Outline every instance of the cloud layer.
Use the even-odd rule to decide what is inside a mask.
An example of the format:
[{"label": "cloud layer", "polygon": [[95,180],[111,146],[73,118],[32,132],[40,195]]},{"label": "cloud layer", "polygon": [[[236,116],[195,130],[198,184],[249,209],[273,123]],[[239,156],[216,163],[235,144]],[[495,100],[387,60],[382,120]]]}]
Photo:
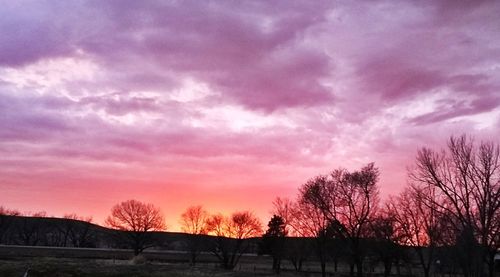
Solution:
[{"label": "cloud layer", "polygon": [[251,209],[267,220],[273,197],[295,195],[297,187],[311,177],[338,167],[358,168],[372,160],[382,169],[381,190],[384,195],[396,192],[406,183],[406,167],[411,165],[417,148],[425,145],[439,147],[451,135],[466,132],[482,139],[498,139],[500,124],[500,4],[490,1],[478,1],[458,4],[453,1],[431,1],[415,3],[408,1],[353,2],[345,1],[244,1],[240,2],[200,1],[18,1],[4,3],[0,13],[0,184],[3,205],[26,210],[44,210],[57,215],[67,212],[93,214],[99,223],[114,203],[130,198],[153,202],[163,208],[174,230],[179,214],[189,205],[201,203],[211,210]]}]

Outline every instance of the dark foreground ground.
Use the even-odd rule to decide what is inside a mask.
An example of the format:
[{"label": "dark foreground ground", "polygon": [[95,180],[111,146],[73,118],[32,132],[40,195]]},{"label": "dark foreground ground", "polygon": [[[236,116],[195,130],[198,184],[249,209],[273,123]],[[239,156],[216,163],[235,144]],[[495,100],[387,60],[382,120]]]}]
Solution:
[{"label": "dark foreground ground", "polygon": [[[162,276],[175,277],[187,276],[212,277],[246,277],[255,276],[266,277],[277,276],[271,269],[272,261],[270,257],[253,255],[244,255],[235,269],[230,271],[221,269],[217,260],[214,256],[208,253],[200,254],[197,265],[193,267],[189,266],[187,253],[178,251],[161,251],[147,250],[140,259],[134,258],[131,250],[111,249],[92,249],[70,248],[11,246],[0,245],[0,277],[75,277],[79,276],[128,277],[158,277]],[[303,268],[304,272],[296,272],[288,261],[283,261],[283,272],[278,276],[287,277],[321,277],[319,265],[316,261],[308,261]],[[344,265],[339,265],[339,273],[333,273],[333,265],[329,264],[327,268],[329,277],[347,277],[348,268]],[[417,268],[407,269],[403,268],[401,273],[391,275],[400,277],[413,276],[420,276]],[[372,277],[378,277],[382,276],[380,269],[365,275]],[[438,274],[434,273],[432,277],[456,277],[460,275]]]},{"label": "dark foreground ground", "polygon": [[248,272],[242,272],[238,271],[230,272],[204,266],[192,268],[186,265],[150,263],[142,264],[134,264],[130,261],[119,261],[99,260],[77,259],[49,258],[31,258],[33,259],[11,260],[4,260],[0,261],[0,276],[5,277],[22,277],[29,267],[28,277],[59,277],[82,276],[104,276],[108,277],[115,276],[132,276],[143,277],[150,276],[154,277],[167,276],[175,277],[182,276],[266,276],[266,273]]},{"label": "dark foreground ground", "polygon": [[[27,277],[74,277],[78,276],[129,277],[158,277],[162,276],[175,277],[187,276],[214,277],[225,277],[276,276],[271,269],[271,261],[269,257],[251,255],[242,257],[240,264],[233,271],[222,270],[213,255],[205,254],[200,254],[200,261],[196,267],[188,266],[186,253],[159,251],[146,251],[143,259],[134,259],[130,250],[90,249],[11,246],[0,245],[0,277],[24,277],[27,270]],[[289,267],[279,275],[284,277],[307,276],[311,277],[320,276],[319,272],[312,272],[320,269],[307,267],[308,272],[297,273]]]},{"label": "dark foreground ground", "polygon": [[[276,276],[269,269],[257,268],[252,269],[248,268],[237,269],[233,271],[227,271],[217,268],[213,265],[204,264],[196,267],[191,267],[186,264],[170,264],[154,262],[148,262],[144,264],[135,264],[131,261],[94,260],[86,259],[44,258],[31,258],[29,259],[20,259],[0,260],[0,276],[5,277],[22,277],[29,267],[28,277],[71,277],[76,276],[131,277],[161,277],[185,277],[189,276],[212,277],[225,277]],[[316,273],[298,273],[290,271],[286,271],[279,275],[284,277],[301,276],[320,276]]]}]

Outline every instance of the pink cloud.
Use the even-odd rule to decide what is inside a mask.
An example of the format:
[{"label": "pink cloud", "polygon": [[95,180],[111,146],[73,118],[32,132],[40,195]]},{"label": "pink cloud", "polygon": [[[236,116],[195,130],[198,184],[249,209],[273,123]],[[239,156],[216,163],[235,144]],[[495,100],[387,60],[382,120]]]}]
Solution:
[{"label": "pink cloud", "polygon": [[[258,1],[228,3],[189,1],[174,3],[125,1],[35,2],[9,3],[0,12],[0,166],[0,189],[4,192],[3,205],[29,210],[44,209],[53,214],[71,212],[65,209],[70,202],[78,212],[102,218],[115,202],[135,197],[160,204],[174,219],[188,205],[202,203],[214,210],[254,209],[264,218],[275,195],[293,195],[300,184],[313,176],[341,166],[355,169],[373,160],[382,169],[381,185],[384,195],[396,192],[406,183],[406,167],[411,165],[417,147],[442,145],[450,135],[464,132],[495,140],[500,127],[500,41],[498,35],[500,5],[494,2],[459,4],[452,1],[429,1],[417,6],[409,1],[356,2]],[[77,65],[70,68],[64,59],[69,59]]]}]

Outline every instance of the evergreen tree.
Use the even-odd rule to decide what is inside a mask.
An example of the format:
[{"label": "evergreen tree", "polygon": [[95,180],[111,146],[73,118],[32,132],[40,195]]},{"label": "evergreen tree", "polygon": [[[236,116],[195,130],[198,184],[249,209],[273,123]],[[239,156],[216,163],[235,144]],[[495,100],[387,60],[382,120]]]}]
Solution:
[{"label": "evergreen tree", "polygon": [[260,254],[268,254],[272,256],[273,260],[273,269],[276,273],[280,274],[280,266],[284,251],[285,240],[287,233],[286,229],[286,225],[282,217],[274,214],[268,224],[268,229],[263,236],[262,242],[260,245]]}]

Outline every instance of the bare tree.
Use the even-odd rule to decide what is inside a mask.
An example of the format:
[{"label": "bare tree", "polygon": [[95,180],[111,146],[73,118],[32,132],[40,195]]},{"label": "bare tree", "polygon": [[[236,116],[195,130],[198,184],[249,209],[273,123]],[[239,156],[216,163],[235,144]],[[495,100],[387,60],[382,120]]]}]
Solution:
[{"label": "bare tree", "polygon": [[[391,275],[392,266],[395,262],[397,266],[402,256],[402,248],[399,244],[401,241],[401,236],[399,232],[397,232],[397,223],[396,218],[391,210],[382,208],[371,222],[371,231],[372,247],[379,261],[383,263],[384,267],[384,277],[387,277]],[[400,275],[399,268],[398,266],[398,275]]]},{"label": "bare tree", "polygon": [[195,265],[197,257],[200,251],[200,247],[203,241],[203,235],[206,235],[208,231],[207,226],[207,222],[209,215],[207,211],[200,205],[188,207],[184,213],[182,213],[180,222],[182,231],[188,234],[186,241],[188,248],[190,257],[190,261],[193,266]]},{"label": "bare tree", "polygon": [[73,213],[74,214],[68,214],[64,215],[64,218],[69,220],[72,223],[68,223],[67,232],[69,241],[73,247],[85,247],[92,246],[94,242],[92,241],[95,235],[92,231],[92,217],[87,217],[79,216]]},{"label": "bare tree", "polygon": [[398,235],[399,243],[412,247],[417,255],[420,264],[424,272],[424,277],[429,277],[431,268],[434,261],[436,248],[439,242],[442,242],[444,229],[442,227],[442,214],[437,206],[433,202],[426,204],[422,199],[434,199],[435,192],[433,187],[422,188],[414,187],[407,187],[399,196],[391,199],[386,206],[390,214],[396,223],[395,230]]},{"label": "bare tree", "polygon": [[135,255],[139,254],[145,249],[154,245],[151,234],[152,231],[162,231],[166,228],[163,216],[160,209],[151,204],[144,203],[136,200],[127,200],[116,205],[112,208],[111,213],[106,220],[106,225],[114,229],[121,231],[124,236],[125,241],[133,250]]},{"label": "bare tree", "polygon": [[311,256],[316,247],[315,243],[313,243],[309,238],[299,237],[287,237],[285,240],[285,245],[284,254],[285,258],[289,260],[292,264],[297,272],[301,272],[305,263]]},{"label": "bare tree", "polygon": [[273,214],[280,216],[283,219],[287,233],[291,233],[290,226],[291,218],[293,214],[293,210],[294,202],[291,200],[287,198],[283,198],[277,197],[273,202]]},{"label": "bare tree", "polygon": [[236,212],[231,215],[228,227],[228,231],[229,237],[239,239],[245,239],[255,237],[259,237],[262,233],[262,225],[259,219],[252,213],[248,211],[244,211],[242,212]]},{"label": "bare tree", "polygon": [[[301,187],[296,218],[298,229],[310,230],[315,237],[321,237],[321,232],[332,233],[338,238],[342,238],[346,240],[351,260],[351,276],[354,276],[354,266],[359,277],[363,276],[363,261],[366,253],[361,241],[369,235],[370,220],[374,217],[378,204],[378,191],[377,184],[379,173],[374,164],[370,163],[359,171],[349,172],[344,169],[335,170],[328,176],[319,176],[306,183]],[[325,276],[324,266],[322,263],[322,272]]]},{"label": "bare tree", "polygon": [[328,256],[328,241],[332,238],[328,228],[332,220],[327,211],[331,211],[335,205],[335,200],[329,197],[332,189],[332,185],[334,185],[328,177],[324,175],[319,175],[305,183],[299,190],[299,198],[296,205],[292,209],[292,214],[290,223],[292,227],[300,236],[307,237],[311,237],[315,238],[315,247],[317,256],[318,256],[323,277],[326,277],[326,264]]},{"label": "bare tree", "polygon": [[[378,205],[378,189],[377,185],[379,173],[378,168],[376,168],[372,162],[360,170],[351,173],[345,170],[335,170],[331,175],[336,185],[336,193],[339,198],[337,208],[332,211],[335,215],[335,221],[339,222],[343,228],[339,228],[339,235],[345,237],[348,243],[353,262],[356,267],[356,272],[358,277],[363,276],[363,263],[366,253],[364,246],[362,244],[362,240],[367,237],[370,227],[370,222],[374,217],[376,213]],[[351,276],[355,275],[354,274],[351,266]]]},{"label": "bare tree", "polygon": [[187,208],[185,212],[182,213],[180,222],[182,231],[189,234],[207,234],[206,222],[209,215],[207,211],[203,209],[204,208],[200,205],[196,206],[192,206]]},{"label": "bare tree", "polygon": [[251,238],[260,236],[262,232],[262,225],[256,216],[246,210],[242,212],[235,212],[229,218],[220,214],[210,216],[207,221],[207,225],[209,233],[216,236],[216,243],[213,249],[213,253],[220,261],[223,267],[227,269],[233,269],[237,264],[243,253],[248,250],[250,245],[248,239]]},{"label": "bare tree", "polygon": [[[411,179],[418,184],[436,187],[436,194],[434,199],[425,198],[426,202],[437,206],[448,215],[452,217],[451,221],[456,223],[454,227],[463,241],[469,241],[468,247],[472,249],[477,244],[476,248],[483,260],[488,266],[490,277],[494,277],[494,257],[498,248],[500,248],[500,192],[500,150],[499,145],[491,142],[482,142],[477,145],[473,140],[463,135],[459,137],[451,137],[446,150],[436,151],[426,148],[419,150],[417,155],[415,167],[410,174]],[[483,267],[481,264],[471,264],[474,260],[472,256],[465,259],[469,262],[464,262],[464,276],[471,276],[480,275]],[[467,251],[471,253],[476,251]]]},{"label": "bare tree", "polygon": [[62,219],[53,222],[53,230],[51,233],[51,241],[50,245],[53,245],[63,247],[71,246],[74,247],[81,247],[90,246],[91,244],[90,240],[91,236],[90,223],[93,219],[90,217],[81,217],[73,213],[74,214],[65,214]]},{"label": "bare tree", "polygon": [[298,211],[300,211],[295,202],[287,198],[283,198],[277,197],[273,202],[273,213],[283,219],[285,232],[290,236],[284,239],[284,257],[288,259],[293,265],[296,271],[301,271],[304,263],[309,257],[313,249],[310,242],[305,236],[314,236],[314,231],[317,227],[314,227],[314,221],[305,220],[304,214]]},{"label": "bare tree", "polygon": [[45,241],[47,233],[48,233],[46,221],[44,219],[46,216],[46,212],[42,211],[43,212],[27,213],[28,214],[19,218],[20,223],[16,223],[16,232],[18,243],[25,245],[29,245],[33,246],[38,245]]},{"label": "bare tree", "polygon": [[0,215],[4,215],[17,216],[21,215],[21,211],[20,213],[19,211],[6,208],[4,206],[0,206]]}]

